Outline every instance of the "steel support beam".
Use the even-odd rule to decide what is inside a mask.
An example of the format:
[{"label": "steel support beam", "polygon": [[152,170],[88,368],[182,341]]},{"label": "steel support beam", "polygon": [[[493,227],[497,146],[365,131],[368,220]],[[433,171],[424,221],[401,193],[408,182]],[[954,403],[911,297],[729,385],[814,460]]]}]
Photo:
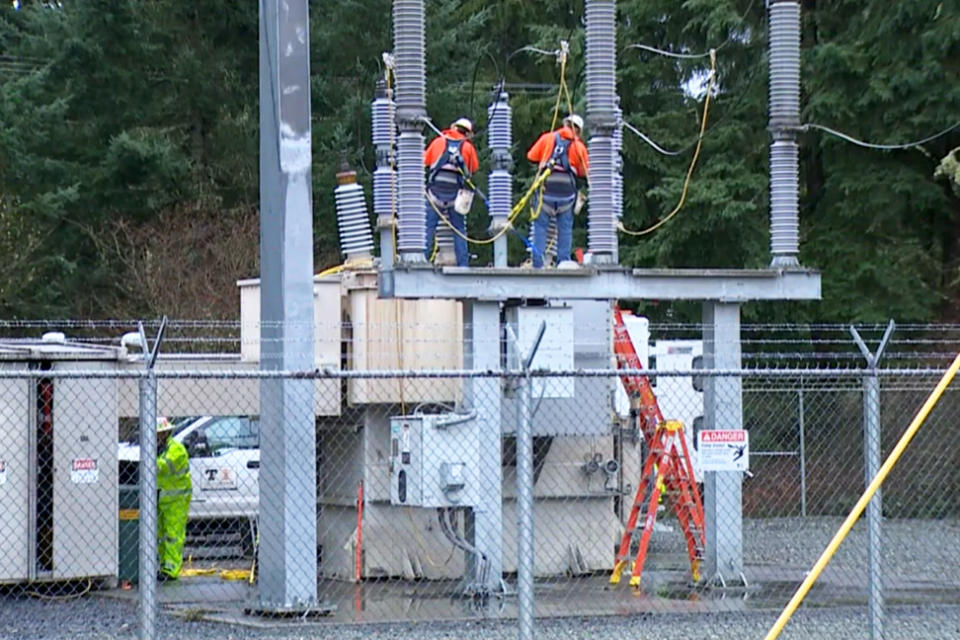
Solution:
[{"label": "steel support beam", "polygon": [[522,299],[707,300],[730,302],[744,302],[756,300],[815,300],[821,298],[820,273],[812,270],[691,270],[669,269],[582,269],[574,271],[446,267],[441,270],[430,268],[409,268],[380,273],[379,285],[381,297],[497,300]]},{"label": "steel support beam", "polygon": [[[503,524],[502,507],[501,394],[500,379],[492,378],[469,378],[464,380],[464,405],[475,411],[480,435],[480,447],[478,463],[478,476],[482,485],[479,491],[479,501],[469,514],[466,533],[470,543],[486,557],[486,566],[474,555],[468,556],[466,587],[487,593],[502,591],[502,554]],[[476,370],[496,370],[500,368],[500,310],[497,302],[467,302],[463,303],[464,368]]]},{"label": "steel support beam", "polygon": [[[312,225],[309,30],[307,0],[264,0],[260,6],[260,165],[261,367],[266,370],[311,370],[314,365],[313,328],[313,229]],[[261,435],[259,586],[259,610],[266,612],[305,611],[317,608],[316,446],[312,380],[262,379],[261,384]]]},{"label": "steel support beam", "polygon": [[[746,583],[743,571],[742,519],[742,474],[736,471],[705,472],[704,506],[706,523],[705,576],[713,583],[726,586],[733,581]],[[704,369],[741,369],[740,316],[739,304],[707,302],[703,308],[703,347]],[[742,380],[738,377],[723,377],[707,376],[704,381],[704,429],[743,429],[742,392]]]}]

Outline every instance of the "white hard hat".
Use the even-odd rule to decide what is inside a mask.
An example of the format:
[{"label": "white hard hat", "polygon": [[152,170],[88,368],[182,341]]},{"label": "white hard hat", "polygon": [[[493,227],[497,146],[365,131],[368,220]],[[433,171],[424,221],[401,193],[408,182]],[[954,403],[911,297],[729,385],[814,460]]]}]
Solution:
[{"label": "white hard hat", "polygon": [[174,427],[172,423],[165,417],[157,417],[157,433],[172,431]]},{"label": "white hard hat", "polygon": [[451,128],[459,128],[470,133],[473,133],[473,124],[471,120],[465,117],[461,117],[451,124]]},{"label": "white hard hat", "polygon": [[564,122],[571,124],[577,127],[582,132],[584,128],[584,122],[582,117],[576,114],[569,114],[564,120]]}]

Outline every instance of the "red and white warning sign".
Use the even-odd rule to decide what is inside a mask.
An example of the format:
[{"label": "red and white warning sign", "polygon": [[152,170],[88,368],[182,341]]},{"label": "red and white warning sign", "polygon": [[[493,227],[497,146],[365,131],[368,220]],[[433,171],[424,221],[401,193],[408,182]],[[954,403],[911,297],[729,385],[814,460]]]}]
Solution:
[{"label": "red and white warning sign", "polygon": [[99,474],[97,460],[89,458],[72,459],[71,472],[71,481],[76,484],[80,484],[97,483]]},{"label": "red and white warning sign", "polygon": [[703,430],[698,433],[697,447],[700,465],[704,471],[744,471],[749,469],[749,440],[747,430]]},{"label": "red and white warning sign", "polygon": [[5,484],[7,480],[7,476],[6,465],[5,460],[0,459],[0,485]]}]

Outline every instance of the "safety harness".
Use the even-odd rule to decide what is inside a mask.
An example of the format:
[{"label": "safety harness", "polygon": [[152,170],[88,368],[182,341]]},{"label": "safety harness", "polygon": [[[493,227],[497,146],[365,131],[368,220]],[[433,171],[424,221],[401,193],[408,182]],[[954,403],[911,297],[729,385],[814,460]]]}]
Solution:
[{"label": "safety harness", "polygon": [[428,187],[438,199],[452,201],[459,189],[463,188],[465,177],[464,169],[465,165],[461,150],[465,139],[457,139],[445,138],[445,146],[444,151],[430,167],[427,178]]},{"label": "safety harness", "polygon": [[551,171],[544,184],[545,193],[552,197],[559,198],[574,197],[577,192],[576,176],[570,164],[568,151],[572,141],[561,136],[558,132],[554,132],[554,149],[548,164]]}]

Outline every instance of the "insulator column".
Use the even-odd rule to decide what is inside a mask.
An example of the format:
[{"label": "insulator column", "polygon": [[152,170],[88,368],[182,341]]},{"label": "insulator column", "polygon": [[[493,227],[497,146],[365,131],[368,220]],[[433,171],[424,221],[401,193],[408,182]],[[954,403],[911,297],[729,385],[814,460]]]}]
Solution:
[{"label": "insulator column", "polygon": [[425,25],[423,0],[394,0],[393,6],[395,71],[396,85],[397,125],[400,131],[397,153],[397,194],[398,216],[397,249],[402,262],[422,262],[426,235],[426,214],[424,202],[424,182],[425,172],[423,162],[424,138],[422,133],[423,119],[426,115],[425,96]]},{"label": "insulator column", "polygon": [[371,109],[372,131],[372,142],[375,148],[376,160],[376,167],[373,177],[373,207],[380,235],[380,245],[381,267],[391,269],[395,259],[394,235],[396,200],[396,173],[392,165],[396,129],[395,120],[395,104],[392,98],[392,91],[388,89],[385,81],[381,79],[377,83],[375,97]]},{"label": "insulator column", "polygon": [[614,198],[614,176],[616,165],[614,154],[613,134],[616,127],[616,83],[615,79],[616,25],[616,4],[614,0],[586,0],[586,80],[588,125],[590,130],[589,146],[590,160],[590,189],[588,243],[592,261],[596,263],[616,263],[618,259],[617,223]]},{"label": "insulator column", "polygon": [[615,109],[615,127],[613,131],[613,146],[615,166],[613,176],[613,197],[614,211],[617,221],[621,220],[623,215],[623,160],[622,156],[623,140],[623,113],[619,103],[619,98],[617,98]]},{"label": "insulator column", "polygon": [[335,198],[341,251],[347,264],[372,258],[373,240],[363,188],[357,182],[356,172],[345,167],[336,177],[338,185],[335,190]]},{"label": "insulator column", "polygon": [[[488,191],[490,223],[489,230],[491,234],[500,233],[508,221],[512,206],[512,173],[513,163],[511,154],[512,140],[512,111],[508,102],[509,96],[502,88],[496,88],[493,102],[488,108],[488,146],[491,151],[491,171],[488,178]],[[505,233],[494,241],[494,267],[507,267],[507,237]]]},{"label": "insulator column", "polygon": [[770,42],[769,71],[769,126],[772,136],[770,151],[770,201],[771,267],[798,266],[799,222],[799,153],[797,135],[800,125],[800,4],[795,0],[771,0],[769,8],[769,38]]}]

